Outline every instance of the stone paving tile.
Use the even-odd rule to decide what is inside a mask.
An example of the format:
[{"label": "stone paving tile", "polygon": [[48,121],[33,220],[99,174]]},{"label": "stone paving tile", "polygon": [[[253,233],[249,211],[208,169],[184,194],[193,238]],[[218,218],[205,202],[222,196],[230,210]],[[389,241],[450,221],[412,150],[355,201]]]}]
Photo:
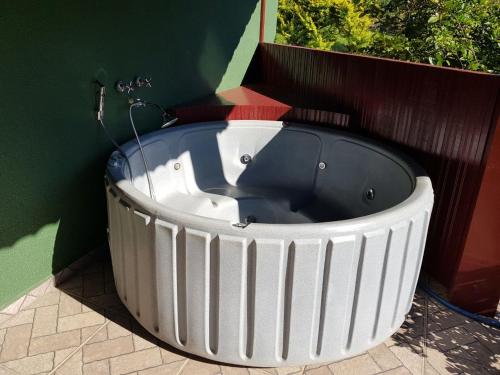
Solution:
[{"label": "stone paving tile", "polygon": [[15,371],[3,366],[4,365],[0,365],[0,375],[19,375],[19,373]]},{"label": "stone paving tile", "polygon": [[137,375],[177,375],[180,371],[184,363],[181,361],[182,362],[177,362],[166,364],[151,368],[139,371]]},{"label": "stone paving tile", "polygon": [[326,363],[316,363],[312,364],[306,365],[304,370],[306,371],[309,370],[314,369],[325,366],[328,364]]},{"label": "stone paving tile", "polygon": [[20,310],[25,310],[31,308],[31,306],[39,297],[40,296],[27,295],[24,300],[22,305],[21,306]]},{"label": "stone paving tile", "polygon": [[446,354],[434,349],[430,348],[427,351],[427,362],[440,374],[461,374],[462,372],[461,366],[455,361],[454,357],[448,356]]},{"label": "stone paving tile", "polygon": [[78,314],[82,312],[82,304],[79,300],[68,294],[62,293],[60,298],[59,309],[59,317],[61,317]]},{"label": "stone paving tile", "polygon": [[220,370],[223,375],[249,375],[249,374],[248,370],[244,367],[240,367],[225,365],[220,365]]},{"label": "stone paving tile", "polygon": [[163,363],[167,364],[169,363],[181,361],[185,360],[186,358],[182,355],[167,349],[160,347],[160,352],[162,357]]},{"label": "stone paving tile", "polygon": [[16,304],[17,314],[2,314],[0,321],[0,371],[21,374],[34,372],[64,374],[133,374],[142,375],[165,374],[277,375],[306,374],[326,375],[337,374],[358,374],[363,375],[383,373],[391,375],[426,374],[500,374],[500,336],[499,331],[468,320],[448,310],[423,295],[417,294],[407,320],[398,332],[382,344],[356,357],[335,363],[310,365],[305,367],[261,368],[248,368],[211,363],[203,360],[188,359],[180,352],[159,341],[138,324],[121,303],[116,293],[110,264],[101,262],[71,276],[55,289],[49,284],[43,285]]},{"label": "stone paving tile", "polygon": [[44,353],[46,354],[41,354],[24,358],[3,363],[2,365],[21,374],[38,374],[38,373],[51,370],[53,366],[54,353]]},{"label": "stone paving tile", "polygon": [[308,369],[305,370],[305,374],[310,375],[332,375],[332,372],[331,372],[329,367],[327,366],[322,366],[320,367]]},{"label": "stone paving tile", "polygon": [[77,352],[63,362],[60,367],[57,368],[55,372],[56,375],[82,375],[83,373],[82,354],[82,350],[78,350]]},{"label": "stone paving tile", "polygon": [[54,367],[55,367],[64,361],[70,356],[75,353],[79,350],[80,346],[76,346],[74,347],[70,347],[65,349],[57,350],[55,352],[54,363]]},{"label": "stone paving tile", "polygon": [[407,369],[404,367],[400,367],[393,369],[382,373],[385,375],[411,375],[411,372]]},{"label": "stone paving tile", "polygon": [[470,322],[463,325],[463,328],[476,338],[480,343],[486,347],[493,353],[500,354],[500,330],[491,327],[487,327],[482,325],[477,322]]},{"label": "stone paving tile", "polygon": [[43,353],[64,349],[71,347],[79,346],[80,344],[81,333],[79,329],[71,331],[59,333],[52,335],[32,338],[29,348],[29,355],[33,355]]},{"label": "stone paving tile", "polygon": [[96,296],[90,297],[86,297],[85,300],[98,306],[105,308],[113,307],[122,305],[122,303],[120,299],[117,294],[114,292],[112,293],[104,294]]},{"label": "stone paving tile", "polygon": [[32,333],[32,337],[43,336],[53,334],[57,332],[58,305],[51,305],[49,306],[40,307],[35,310]]},{"label": "stone paving tile", "polygon": [[89,363],[83,365],[83,375],[110,375],[109,360],[107,359],[104,360],[102,360]]},{"label": "stone paving tile", "polygon": [[454,348],[458,346],[468,344],[476,341],[476,338],[461,326],[449,328],[448,329],[436,332],[429,332],[428,337],[431,346],[436,346],[439,350],[446,351]]},{"label": "stone paving tile", "polygon": [[81,341],[83,342],[92,343],[105,341],[108,337],[107,334],[106,327],[100,326],[92,326],[90,327],[86,327],[81,329]]},{"label": "stone paving tile", "polygon": [[158,366],[162,364],[162,360],[159,348],[151,348],[115,357],[110,359],[110,369],[111,375],[127,374],[129,372],[142,370]]},{"label": "stone paving tile", "polygon": [[24,295],[11,303],[10,305],[2,309],[0,312],[6,314],[12,315],[17,314],[20,310],[20,309],[23,304],[26,297],[26,295]]},{"label": "stone paving tile", "polygon": [[[476,342],[465,347],[461,347],[449,350],[445,353],[448,361],[451,361],[457,369],[466,374],[487,373],[500,373],[500,356],[497,363],[495,363],[495,356],[490,354],[488,350],[483,347],[480,343]],[[473,350],[472,347],[476,347]]]},{"label": "stone paving tile", "polygon": [[492,353],[480,342],[476,342],[465,346],[465,348],[460,348],[461,352],[466,351],[467,353],[474,362],[483,366],[487,366],[491,371],[491,372],[500,374],[500,351]]},{"label": "stone paving tile", "polygon": [[71,290],[76,289],[83,288],[83,276],[80,274],[75,274],[58,285],[57,287],[62,290]]},{"label": "stone paving tile", "polygon": [[136,351],[145,349],[158,346],[156,344],[156,339],[152,337],[144,338],[139,335],[133,334],[133,339],[134,347]]},{"label": "stone paving tile", "polygon": [[110,282],[106,282],[105,287],[105,293],[108,294],[117,294],[116,287],[114,280]]},{"label": "stone paving tile", "polygon": [[88,274],[83,276],[83,294],[82,296],[86,298],[91,297],[103,295],[105,290],[104,275],[101,271],[98,273],[94,273]]},{"label": "stone paving tile", "polygon": [[356,357],[338,362],[333,363],[328,366],[330,368],[334,375],[350,375],[363,374],[367,375],[376,374],[382,370],[368,354],[364,354]]},{"label": "stone paving tile", "polygon": [[181,374],[189,375],[193,374],[206,375],[215,375],[221,372],[220,366],[212,363],[204,362],[199,361],[190,359],[182,370]]},{"label": "stone paving tile", "polygon": [[247,369],[250,375],[266,375],[273,374],[272,370],[268,369],[253,368],[249,368]]},{"label": "stone paving tile", "polygon": [[389,349],[386,345],[382,344],[368,351],[369,354],[376,363],[381,369],[383,371],[385,371],[402,366],[402,364],[396,356]]},{"label": "stone paving tile", "polygon": [[131,323],[129,322],[130,321],[126,322],[123,321],[119,323],[112,321],[107,326],[107,333],[109,338],[111,339],[130,335],[131,327]]},{"label": "stone paving tile", "polygon": [[1,347],[3,344],[5,337],[7,329],[3,328],[5,329],[0,329],[0,350],[1,352]]},{"label": "stone paving tile", "polygon": [[304,366],[300,367],[283,367],[277,368],[275,369],[275,373],[278,375],[286,375],[297,374],[302,372]]},{"label": "stone paving tile", "polygon": [[410,372],[415,375],[420,375],[424,374],[429,375],[434,375],[438,374],[436,370],[429,365],[424,361],[424,357],[419,353],[415,352],[409,344],[405,343],[404,344],[391,346],[390,349]]},{"label": "stone paving tile", "polygon": [[6,321],[12,318],[12,315],[8,314],[6,314],[0,313],[0,326]]},{"label": "stone paving tile", "polygon": [[29,306],[30,309],[46,306],[58,304],[61,293],[59,290],[55,289],[49,291],[44,295],[38,298],[31,304]]},{"label": "stone paving tile", "polygon": [[0,354],[0,362],[4,362],[25,357],[28,353],[28,349],[30,341],[32,324],[24,324],[19,326],[9,327],[7,330],[2,348],[2,352]]},{"label": "stone paving tile", "polygon": [[105,322],[105,318],[100,313],[93,311],[83,312],[79,314],[63,317],[59,318],[58,323],[58,331],[60,332],[72,330],[97,325],[101,325]]},{"label": "stone paving tile", "polygon": [[7,320],[0,324],[0,328],[4,328],[11,327],[23,324],[32,323],[34,318],[35,310],[31,309],[29,310],[22,311],[17,314],[18,315],[12,316]]},{"label": "stone paving tile", "polygon": [[91,344],[88,344],[83,347],[83,359],[84,363],[88,363],[107,358],[115,357],[123,354],[130,353],[134,351],[133,341],[131,335],[127,336]]},{"label": "stone paving tile", "polygon": [[84,267],[81,271],[80,274],[83,276],[94,274],[94,273],[103,274],[106,268],[107,269],[108,268],[110,264],[109,263],[99,262],[92,262]]},{"label": "stone paving tile", "polygon": [[448,310],[442,310],[429,315],[430,321],[428,327],[428,331],[433,332],[444,330],[449,328],[458,326],[464,324],[464,322],[471,322],[462,316],[452,311]]},{"label": "stone paving tile", "polygon": [[29,295],[36,297],[39,297],[45,294],[47,290],[51,287],[53,282],[52,283],[51,277],[34,289],[32,289],[29,293]]}]

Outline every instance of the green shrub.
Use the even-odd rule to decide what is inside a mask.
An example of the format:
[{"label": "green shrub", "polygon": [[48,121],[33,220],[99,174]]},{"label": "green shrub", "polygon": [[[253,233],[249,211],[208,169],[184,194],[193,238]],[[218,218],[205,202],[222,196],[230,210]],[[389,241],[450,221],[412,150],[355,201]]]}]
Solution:
[{"label": "green shrub", "polygon": [[279,0],[279,6],[276,42],[329,50],[364,53],[379,56],[460,68],[500,73],[500,0]]}]

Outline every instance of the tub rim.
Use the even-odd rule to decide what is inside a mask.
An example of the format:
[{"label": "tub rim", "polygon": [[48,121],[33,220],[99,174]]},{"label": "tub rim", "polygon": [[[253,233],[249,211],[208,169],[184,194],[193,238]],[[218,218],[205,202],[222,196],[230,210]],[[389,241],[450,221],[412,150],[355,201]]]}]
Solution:
[{"label": "tub rim", "polygon": [[[412,193],[405,199],[392,207],[370,214],[349,219],[312,223],[251,223],[244,227],[237,227],[233,221],[206,217],[179,210],[160,203],[138,190],[126,177],[123,172],[123,159],[116,165],[109,163],[119,151],[114,151],[109,158],[105,173],[106,188],[111,190],[112,194],[132,207],[135,211],[161,219],[182,223],[189,223],[206,228],[210,228],[212,232],[222,231],[257,236],[263,233],[279,233],[279,237],[296,235],[298,230],[308,232],[316,230],[331,232],[348,232],[370,227],[379,228],[381,222],[395,222],[414,213],[422,210],[434,196],[431,180],[426,174],[422,167],[405,154],[376,140],[354,134],[344,130],[334,129],[281,121],[253,120],[225,120],[184,124],[173,128],[154,131],[141,136],[141,144],[146,145],[158,135],[168,131],[194,125],[200,126],[215,125],[224,123],[228,125],[235,123],[240,124],[256,122],[274,124],[296,129],[312,127],[321,132],[333,132],[342,134],[346,139],[359,140],[370,145],[377,151],[383,151],[403,168],[412,173],[415,181]],[[133,151],[139,149],[134,139],[124,144],[126,150]]]}]

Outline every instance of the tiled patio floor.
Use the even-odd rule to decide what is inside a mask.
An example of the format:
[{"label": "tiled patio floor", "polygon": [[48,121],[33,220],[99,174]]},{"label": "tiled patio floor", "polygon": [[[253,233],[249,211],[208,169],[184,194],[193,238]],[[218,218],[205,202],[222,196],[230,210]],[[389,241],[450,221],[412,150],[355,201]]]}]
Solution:
[{"label": "tiled patio floor", "polygon": [[100,258],[56,288],[47,284],[24,299],[18,313],[9,318],[0,316],[0,375],[31,374],[136,374],[141,375],[164,374],[285,374],[388,374],[500,374],[500,331],[485,327],[443,308],[421,294],[415,297],[412,310],[404,326],[389,340],[366,353],[340,362],[306,367],[266,369],[233,367],[209,362],[185,355],[158,341],[138,325],[121,304],[116,294],[109,260]]}]

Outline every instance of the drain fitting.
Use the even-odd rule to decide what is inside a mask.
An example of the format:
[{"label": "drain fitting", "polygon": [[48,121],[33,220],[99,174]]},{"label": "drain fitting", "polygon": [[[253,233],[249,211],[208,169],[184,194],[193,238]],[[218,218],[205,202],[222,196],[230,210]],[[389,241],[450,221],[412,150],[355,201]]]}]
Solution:
[{"label": "drain fitting", "polygon": [[372,188],[371,188],[367,190],[365,194],[367,199],[370,200],[374,200],[375,196],[375,190]]},{"label": "drain fitting", "polygon": [[241,156],[240,160],[242,164],[247,164],[251,162],[252,161],[252,157],[248,154],[243,154],[245,155]]}]

